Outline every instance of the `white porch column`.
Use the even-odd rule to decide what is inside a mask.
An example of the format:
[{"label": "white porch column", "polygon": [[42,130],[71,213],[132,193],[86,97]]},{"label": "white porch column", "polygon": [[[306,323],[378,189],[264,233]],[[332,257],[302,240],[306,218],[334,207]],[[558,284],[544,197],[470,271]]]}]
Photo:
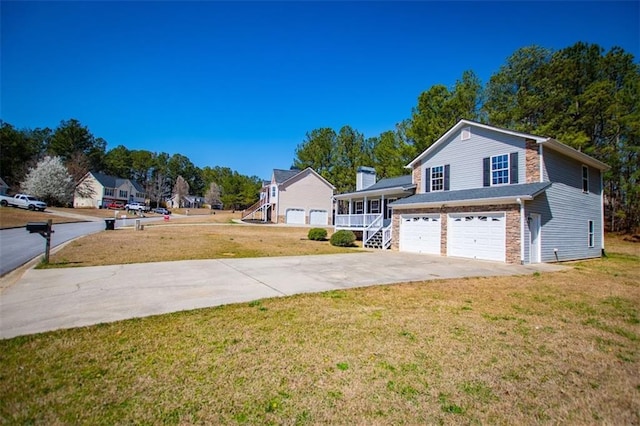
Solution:
[{"label": "white porch column", "polygon": [[364,197],[363,206],[363,227],[366,228],[368,224],[367,224],[366,220],[366,216],[368,213],[368,203],[367,196]]}]

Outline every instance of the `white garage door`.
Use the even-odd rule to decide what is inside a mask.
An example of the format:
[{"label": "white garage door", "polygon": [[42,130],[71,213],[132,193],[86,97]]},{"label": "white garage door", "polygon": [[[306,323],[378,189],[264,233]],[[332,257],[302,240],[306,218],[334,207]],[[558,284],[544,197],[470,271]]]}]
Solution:
[{"label": "white garage door", "polygon": [[480,259],[486,260],[505,261],[505,223],[506,221],[504,213],[489,213],[485,214],[473,213],[466,214],[453,214],[449,215],[448,226],[447,252],[449,256],[453,256]]},{"label": "white garage door", "polygon": [[310,224],[313,225],[327,225],[328,221],[328,212],[325,210],[311,210],[310,213]]},{"label": "white garage door", "polygon": [[431,254],[440,254],[441,227],[440,215],[402,215],[400,224],[399,251]]},{"label": "white garage door", "polygon": [[304,224],[305,222],[305,211],[302,209],[287,209],[286,213],[285,220],[287,224]]}]

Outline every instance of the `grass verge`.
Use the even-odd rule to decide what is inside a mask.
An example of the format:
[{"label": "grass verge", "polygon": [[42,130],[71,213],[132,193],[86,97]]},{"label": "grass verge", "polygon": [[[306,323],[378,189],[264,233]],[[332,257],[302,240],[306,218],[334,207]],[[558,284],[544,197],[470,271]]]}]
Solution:
[{"label": "grass verge", "polygon": [[571,271],[527,276],[466,279],[383,286],[273,299],[0,340],[0,423],[13,424],[133,424],[520,424],[640,424],[640,259],[635,255],[611,252],[608,258],[575,263]]}]

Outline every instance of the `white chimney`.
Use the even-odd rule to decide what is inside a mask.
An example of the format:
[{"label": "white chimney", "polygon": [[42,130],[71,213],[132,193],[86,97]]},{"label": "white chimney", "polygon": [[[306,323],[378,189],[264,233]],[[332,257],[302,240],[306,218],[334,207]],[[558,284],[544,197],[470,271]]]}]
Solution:
[{"label": "white chimney", "polygon": [[356,182],[356,189],[357,191],[365,189],[371,186],[376,183],[376,173],[374,168],[362,166],[357,169]]}]

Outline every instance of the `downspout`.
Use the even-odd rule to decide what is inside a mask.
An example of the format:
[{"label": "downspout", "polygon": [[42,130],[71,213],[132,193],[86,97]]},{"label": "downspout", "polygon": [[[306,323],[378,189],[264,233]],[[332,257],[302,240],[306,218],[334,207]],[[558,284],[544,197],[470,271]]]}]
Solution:
[{"label": "downspout", "polygon": [[601,218],[600,222],[601,230],[601,256],[606,256],[605,250],[604,227],[604,202],[603,179],[603,172],[604,171],[600,170],[600,196]]},{"label": "downspout", "polygon": [[543,146],[541,143],[539,146],[539,174],[540,182],[544,182],[543,169],[543,163],[544,159],[543,154]]},{"label": "downspout", "polygon": [[516,202],[520,205],[520,229],[521,251],[521,264],[524,264],[524,256],[525,258],[524,249],[524,232],[525,230],[524,225],[525,217],[525,212],[524,203],[520,197],[516,198]]}]

